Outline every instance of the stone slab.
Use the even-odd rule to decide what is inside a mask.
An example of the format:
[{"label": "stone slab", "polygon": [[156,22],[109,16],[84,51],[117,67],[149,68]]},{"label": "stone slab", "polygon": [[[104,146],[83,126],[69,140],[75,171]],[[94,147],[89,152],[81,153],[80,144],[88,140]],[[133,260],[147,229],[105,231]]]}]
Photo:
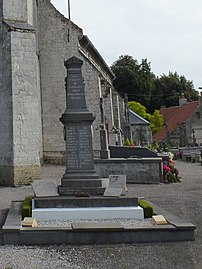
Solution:
[{"label": "stone slab", "polygon": [[22,227],[37,227],[37,222],[35,218],[27,217],[26,216],[22,222],[21,221]]},{"label": "stone slab", "polygon": [[81,187],[70,188],[66,187],[58,186],[58,190],[60,195],[63,196],[75,196],[77,192],[78,193],[85,193],[91,196],[103,195],[103,194],[105,190],[105,188],[101,187],[83,187],[79,188]]},{"label": "stone slab", "polygon": [[103,195],[105,197],[120,197],[123,191],[123,190],[122,188],[118,188],[108,187],[110,188],[106,188],[105,191]]},{"label": "stone slab", "polygon": [[27,23],[23,22],[19,22],[15,21],[4,20],[4,21],[8,26],[12,28],[24,30],[31,31],[35,31],[35,28],[31,25]]},{"label": "stone slab", "polygon": [[50,197],[59,196],[58,191],[56,185],[52,182],[43,182],[38,180],[36,181],[35,181],[31,184],[35,194],[38,197]]},{"label": "stone slab", "polygon": [[100,219],[106,219],[127,218],[125,219],[132,218],[142,220],[144,219],[144,215],[143,210],[142,208],[138,206],[134,207],[130,206],[131,207],[110,207],[88,208],[43,208],[37,209],[39,208],[32,209],[32,217],[37,219],[35,220],[39,221],[48,220],[75,220]]},{"label": "stone slab", "polygon": [[122,191],[121,195],[125,195],[126,193],[126,175],[110,175],[109,178],[109,188],[121,188],[122,190]]},{"label": "stone slab", "polygon": [[163,225],[167,224],[167,220],[165,219],[163,215],[155,215],[153,216],[152,217],[152,222],[156,225]]},{"label": "stone slab", "polygon": [[19,201],[12,201],[7,217],[4,225],[2,229],[12,229],[16,230],[17,229],[21,226],[22,210],[22,206],[23,202]]},{"label": "stone slab", "polygon": [[127,195],[126,196],[114,197],[104,197],[100,196],[86,197],[61,196],[57,197],[38,197],[34,198],[34,207],[37,208],[68,208],[89,207],[104,207],[125,206],[138,206],[138,198],[134,195],[127,193]]}]

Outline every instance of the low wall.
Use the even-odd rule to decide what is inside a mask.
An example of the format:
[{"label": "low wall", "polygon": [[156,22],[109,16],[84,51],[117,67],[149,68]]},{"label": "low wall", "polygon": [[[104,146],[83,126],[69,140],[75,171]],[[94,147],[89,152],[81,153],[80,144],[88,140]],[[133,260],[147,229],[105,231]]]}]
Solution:
[{"label": "low wall", "polygon": [[183,148],[179,148],[179,150],[181,157],[183,161],[200,162],[201,162],[202,156],[202,147],[185,147]]},{"label": "low wall", "polygon": [[142,147],[134,146],[136,147],[130,146],[109,146],[110,153],[110,157],[113,158],[129,158],[133,156],[134,157],[139,157],[143,158],[152,157],[158,157],[157,153],[155,151],[151,150],[146,147]]},{"label": "low wall", "polygon": [[124,159],[116,158],[118,159],[112,158],[114,159],[103,160],[105,159],[95,159],[95,168],[97,173],[100,177],[105,178],[109,177],[109,175],[113,175],[117,174],[122,175],[126,175],[127,177],[127,183],[153,184],[157,184],[161,182],[162,178],[162,158],[134,158]]}]

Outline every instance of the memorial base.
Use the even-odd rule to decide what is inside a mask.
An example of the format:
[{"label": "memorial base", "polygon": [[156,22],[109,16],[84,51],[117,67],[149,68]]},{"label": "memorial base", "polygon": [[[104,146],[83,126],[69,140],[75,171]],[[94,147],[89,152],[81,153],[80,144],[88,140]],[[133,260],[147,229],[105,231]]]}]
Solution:
[{"label": "memorial base", "polygon": [[86,196],[103,195],[105,188],[101,187],[81,187],[77,186],[73,187],[64,187],[61,185],[62,186],[58,186],[58,191],[59,195],[63,196],[67,196],[86,195]]}]

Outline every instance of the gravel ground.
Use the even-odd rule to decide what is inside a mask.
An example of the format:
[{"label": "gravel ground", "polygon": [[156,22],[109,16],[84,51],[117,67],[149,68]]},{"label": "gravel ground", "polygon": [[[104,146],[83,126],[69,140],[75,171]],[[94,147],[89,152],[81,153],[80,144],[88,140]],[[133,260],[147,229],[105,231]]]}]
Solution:
[{"label": "gravel ground", "polygon": [[79,220],[58,221],[60,220],[44,221],[37,221],[38,228],[39,227],[66,227],[72,224],[73,223],[109,223],[118,223],[124,226],[152,226],[151,220],[149,219],[142,220],[130,219],[90,219],[83,220],[81,219],[77,219]]},{"label": "gravel ground", "polygon": [[[163,269],[202,269],[202,229],[201,225],[202,219],[202,165],[177,161],[176,166],[179,170],[182,177],[182,183],[173,184],[145,185],[129,185],[127,189],[133,190],[136,195],[145,198],[176,215],[196,225],[196,240],[192,242],[151,243],[144,244],[122,245],[81,246],[54,246],[34,247],[0,246],[0,269],[11,266],[14,269],[42,269],[49,268],[54,269],[58,268],[85,269]],[[17,188],[0,188],[0,224],[4,222],[5,215],[11,201],[21,199],[26,195],[33,193],[30,186]],[[64,167],[60,166],[47,166],[43,168],[43,177],[45,180],[60,179],[64,171]]]}]

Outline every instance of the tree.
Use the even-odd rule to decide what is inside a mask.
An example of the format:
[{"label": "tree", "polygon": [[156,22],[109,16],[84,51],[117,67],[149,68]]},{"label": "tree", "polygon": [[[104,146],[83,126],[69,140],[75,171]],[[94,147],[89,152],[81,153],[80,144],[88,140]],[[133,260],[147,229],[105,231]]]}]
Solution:
[{"label": "tree", "polygon": [[161,130],[161,129],[163,126],[163,117],[160,113],[159,110],[155,110],[153,114],[152,115],[146,112],[146,107],[145,107],[141,104],[139,102],[131,101],[132,102],[128,102],[128,106],[133,112],[137,113],[137,114],[145,119],[147,119],[150,123],[150,127],[152,131],[152,134],[154,134]]},{"label": "tree", "polygon": [[163,117],[164,116],[160,114],[159,110],[155,110],[153,114],[152,116],[151,114],[150,121],[150,127],[152,131],[152,133],[153,135],[160,131],[162,129],[164,122]]},{"label": "tree", "polygon": [[155,106],[155,108],[160,108],[160,106],[170,107],[171,106],[177,106],[179,103],[179,99],[182,94],[190,101],[198,100],[198,92],[194,90],[193,82],[188,80],[183,76],[178,76],[177,72],[171,73],[173,72],[169,72],[168,76],[164,74],[159,77],[156,78],[156,85],[155,92],[153,92],[153,106]]},{"label": "tree", "polygon": [[132,56],[121,55],[118,60],[113,63],[111,67],[116,77],[114,81],[114,86],[120,94],[127,93],[129,101],[134,100],[141,103],[147,107],[151,101],[151,94],[150,94],[152,90],[155,85],[155,77],[153,73],[151,73],[151,68],[150,63],[147,62],[147,59],[143,59],[139,65],[138,61],[133,59]]},{"label": "tree", "polygon": [[177,72],[169,72],[168,76],[164,74],[159,77],[157,77],[152,73],[151,68],[151,63],[146,59],[142,59],[140,63],[131,56],[127,55],[121,55],[118,60],[113,63],[111,67],[116,77],[114,81],[114,86],[120,94],[127,93],[129,101],[135,101],[140,103],[147,108],[149,113],[154,113],[154,111],[160,109],[161,106],[175,106],[179,104],[179,96],[183,93],[185,97],[190,101],[198,100],[198,92],[194,90],[193,82],[188,80],[183,76],[178,75]]}]

